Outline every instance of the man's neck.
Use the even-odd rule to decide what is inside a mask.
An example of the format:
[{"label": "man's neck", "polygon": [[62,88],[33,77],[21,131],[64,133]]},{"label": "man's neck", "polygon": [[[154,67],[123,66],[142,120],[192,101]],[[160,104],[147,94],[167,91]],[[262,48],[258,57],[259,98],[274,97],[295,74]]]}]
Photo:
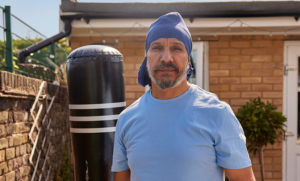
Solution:
[{"label": "man's neck", "polygon": [[165,89],[159,89],[153,81],[152,84],[152,96],[157,99],[171,99],[179,96],[186,92],[191,86],[185,79],[179,86],[173,88]]}]

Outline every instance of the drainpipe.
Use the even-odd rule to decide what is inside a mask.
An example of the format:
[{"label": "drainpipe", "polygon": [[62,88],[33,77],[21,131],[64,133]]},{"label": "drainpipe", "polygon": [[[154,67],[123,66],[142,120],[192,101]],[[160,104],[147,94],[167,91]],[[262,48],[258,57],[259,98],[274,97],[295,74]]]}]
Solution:
[{"label": "drainpipe", "polygon": [[32,45],[22,50],[18,55],[19,64],[20,63],[25,63],[25,61],[26,57],[30,55],[30,53],[32,53],[36,52],[41,49],[52,44],[61,39],[70,35],[72,30],[71,21],[69,20],[65,20],[65,31],[62,31],[56,35],[53,36],[49,38],[37,43],[37,44]]}]

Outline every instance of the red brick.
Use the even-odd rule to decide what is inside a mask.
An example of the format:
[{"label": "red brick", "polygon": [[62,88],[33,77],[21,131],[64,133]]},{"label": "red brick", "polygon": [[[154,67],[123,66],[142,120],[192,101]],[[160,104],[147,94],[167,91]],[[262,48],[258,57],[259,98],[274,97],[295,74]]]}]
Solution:
[{"label": "red brick", "polygon": [[125,87],[125,91],[128,92],[145,92],[145,88],[140,85],[126,85]]},{"label": "red brick", "polygon": [[219,81],[217,77],[210,77],[209,80],[210,85],[211,84],[215,84],[219,83]]},{"label": "red brick", "polygon": [[124,70],[134,70],[134,64],[130,63],[126,63],[122,64],[124,65]]},{"label": "red brick", "polygon": [[233,77],[223,78],[224,77],[220,78],[220,83],[223,84],[227,84],[240,83],[240,79],[238,78]]},{"label": "red brick", "polygon": [[124,76],[125,78],[130,77],[138,77],[138,71],[136,70],[129,70],[131,71],[128,70],[126,71],[124,71]]},{"label": "red brick", "polygon": [[261,49],[256,49],[252,48],[250,49],[242,49],[241,52],[242,55],[256,55],[263,54],[263,50]]},{"label": "red brick", "polygon": [[251,56],[232,56],[234,55],[230,56],[230,61],[233,62],[247,62],[251,61]]},{"label": "red brick", "polygon": [[250,102],[250,100],[248,99],[231,99],[230,101],[230,105],[233,106],[240,106],[244,105],[248,102]]},{"label": "red brick", "polygon": [[126,49],[119,49],[117,50],[121,52],[120,53],[124,56],[134,56],[135,54],[135,49],[131,49],[130,48]]},{"label": "red brick", "polygon": [[240,54],[240,50],[238,49],[220,49],[219,53],[221,54],[219,55],[236,55]]},{"label": "red brick", "polygon": [[73,50],[80,47],[80,42],[72,41],[71,46],[72,50]]},{"label": "red brick", "polygon": [[261,69],[262,67],[262,63],[241,63],[241,68],[244,69]]},{"label": "red brick", "polygon": [[273,159],[273,163],[278,164],[282,164],[282,157],[274,157]]},{"label": "red brick", "polygon": [[253,57],[252,55],[251,61],[254,62],[271,62],[272,60],[272,56],[270,55],[254,55]]},{"label": "red brick", "polygon": [[124,63],[142,63],[142,62],[144,59],[144,57],[142,56],[124,56]]},{"label": "red brick", "polygon": [[224,85],[220,84],[222,85],[210,85],[209,87],[210,91],[229,91],[229,85]]},{"label": "red brick", "polygon": [[136,97],[139,98],[143,96],[145,94],[143,93],[136,93]]},{"label": "red brick", "polygon": [[136,49],[135,51],[135,55],[140,56],[145,56],[146,55],[145,50],[146,49]]},{"label": "red brick", "polygon": [[230,76],[240,77],[245,76],[250,76],[250,70],[230,70]]},{"label": "red brick", "polygon": [[283,62],[283,56],[281,55],[274,55],[273,57],[273,61],[276,62]]},{"label": "red brick", "polygon": [[273,73],[272,70],[265,70],[261,69],[263,70],[253,70],[252,72],[252,76],[272,76]]},{"label": "red brick", "polygon": [[210,76],[229,76],[229,70],[210,70],[209,73]]},{"label": "red brick", "polygon": [[274,84],[273,87],[273,89],[279,91],[279,90],[283,90],[283,85],[281,84]]},{"label": "red brick", "polygon": [[273,146],[273,149],[277,149],[281,150],[282,148],[282,143],[280,142],[281,143],[276,142]]},{"label": "red brick", "polygon": [[273,172],[273,178],[280,179],[282,179],[282,172]]},{"label": "red brick", "polygon": [[264,175],[266,179],[274,178],[273,177],[273,172],[265,172]]},{"label": "red brick", "polygon": [[229,47],[229,42],[223,41],[219,41],[215,42],[209,42],[209,47],[212,48],[224,48]]},{"label": "red brick", "polygon": [[239,98],[240,96],[240,92],[221,92],[220,94],[220,98]]},{"label": "red brick", "polygon": [[273,99],[261,99],[261,101],[265,103],[266,105],[268,101],[270,103],[272,104],[273,103]]},{"label": "red brick", "polygon": [[242,77],[241,79],[241,83],[261,83],[262,79],[261,77]]},{"label": "red brick", "polygon": [[267,35],[264,35],[264,39],[271,40],[282,40],[286,38],[284,35],[275,35],[271,36]]},{"label": "red brick", "polygon": [[283,78],[281,77],[263,77],[263,83],[282,83],[283,82]]},{"label": "red brick", "polygon": [[219,69],[219,63],[209,63],[209,69]]},{"label": "red brick", "polygon": [[125,42],[125,47],[128,48],[144,48],[145,44],[144,42]]},{"label": "red brick", "polygon": [[230,46],[232,47],[239,48],[245,48],[250,47],[250,42],[248,41],[237,41],[235,42],[230,42]]},{"label": "red brick", "polygon": [[273,104],[276,105],[282,105],[283,103],[282,99],[274,99],[273,103],[274,102]]},{"label": "red brick", "polygon": [[273,75],[276,76],[283,76],[283,70],[276,69],[278,70],[274,70]]},{"label": "red brick", "polygon": [[135,79],[133,78],[125,78],[125,84],[127,85],[128,84],[132,84],[130,85],[135,84]]},{"label": "red brick", "polygon": [[230,87],[231,89],[229,90],[236,91],[250,91],[251,89],[250,85],[231,85]]},{"label": "red brick", "polygon": [[263,98],[282,98],[283,94],[282,96],[282,92],[263,92]]},{"label": "red brick", "polygon": [[129,106],[137,100],[133,99],[135,100],[130,99],[132,100],[128,99],[130,100],[126,100],[126,107],[127,107]]},{"label": "red brick", "polygon": [[240,106],[231,106],[232,111],[235,113],[239,112],[238,111],[239,108],[240,110]]},{"label": "red brick", "polygon": [[219,55],[219,49],[210,48],[209,51],[209,55]]},{"label": "red brick", "polygon": [[272,41],[262,40],[255,40],[251,41],[251,43],[252,47],[256,48],[257,47],[272,47]]},{"label": "red brick", "polygon": [[146,36],[133,36],[133,40],[136,41],[141,41],[145,42],[146,40]]},{"label": "red brick", "polygon": [[126,92],[125,94],[125,98],[128,99],[135,99],[136,97],[136,93],[132,92]]},{"label": "red brick", "polygon": [[283,69],[283,63],[279,62],[281,63],[277,62],[279,63],[275,62],[277,63],[273,62],[271,63],[263,63],[263,68],[266,69]]},{"label": "red brick", "polygon": [[271,91],[272,89],[272,85],[267,85],[264,84],[260,85],[252,85],[252,90],[257,91]]},{"label": "red brick", "polygon": [[282,156],[282,150],[264,150],[264,156],[269,157],[274,157],[279,156],[277,157]]},{"label": "red brick", "polygon": [[229,56],[223,56],[225,55],[221,56],[210,56],[209,60],[210,59],[209,61],[212,62],[228,62],[229,60]]},{"label": "red brick", "polygon": [[283,41],[273,41],[273,47],[277,47],[282,48],[284,45]]},{"label": "red brick", "polygon": [[244,98],[254,98],[261,97],[261,92],[242,92],[241,97]]},{"label": "red brick", "polygon": [[283,48],[268,48],[264,49],[264,54],[275,55],[283,55]]},{"label": "red brick", "polygon": [[219,68],[222,69],[239,69],[240,68],[240,64],[238,63],[220,63],[220,64]]},{"label": "red brick", "polygon": [[135,64],[135,70],[139,70],[139,69],[141,65],[142,64]]}]

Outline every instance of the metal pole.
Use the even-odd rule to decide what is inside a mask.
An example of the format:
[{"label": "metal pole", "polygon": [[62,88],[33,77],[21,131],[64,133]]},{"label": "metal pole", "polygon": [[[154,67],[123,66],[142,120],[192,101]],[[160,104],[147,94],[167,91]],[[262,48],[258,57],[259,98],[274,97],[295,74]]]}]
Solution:
[{"label": "metal pole", "polygon": [[6,43],[6,70],[10,72],[13,72],[13,53],[12,40],[11,23],[11,15],[10,6],[5,6],[4,13],[5,11],[5,25]]},{"label": "metal pole", "polygon": [[50,57],[53,62],[55,63],[55,44],[54,43],[50,45],[50,51],[51,57]]}]

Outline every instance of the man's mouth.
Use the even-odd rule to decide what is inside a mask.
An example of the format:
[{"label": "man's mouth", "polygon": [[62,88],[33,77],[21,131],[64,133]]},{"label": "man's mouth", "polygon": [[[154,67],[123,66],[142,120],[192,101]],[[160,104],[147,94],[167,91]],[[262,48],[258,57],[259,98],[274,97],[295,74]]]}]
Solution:
[{"label": "man's mouth", "polygon": [[170,67],[164,67],[157,70],[158,71],[164,73],[170,73],[175,71],[175,69]]}]

